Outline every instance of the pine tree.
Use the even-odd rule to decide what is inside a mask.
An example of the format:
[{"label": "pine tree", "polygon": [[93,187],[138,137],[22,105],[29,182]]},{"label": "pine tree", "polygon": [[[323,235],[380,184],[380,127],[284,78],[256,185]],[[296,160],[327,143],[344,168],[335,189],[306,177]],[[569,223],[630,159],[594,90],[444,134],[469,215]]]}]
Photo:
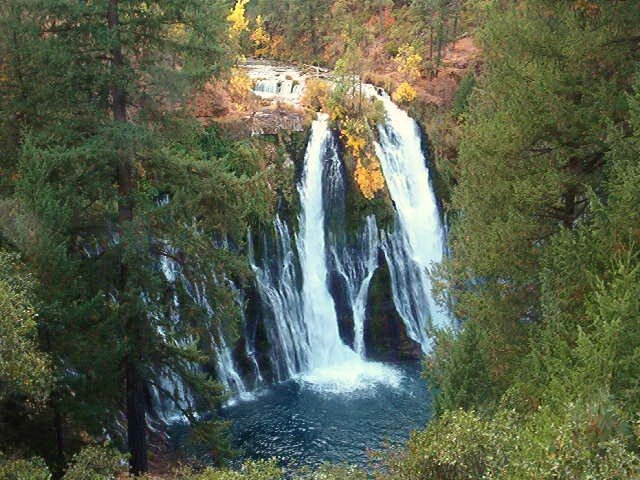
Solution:
[{"label": "pine tree", "polygon": [[[205,272],[209,280],[212,261],[219,270],[237,268],[213,243],[212,236],[232,235],[239,240],[257,209],[265,210],[255,179],[238,177],[221,159],[209,158],[198,138],[202,129],[189,118],[189,97],[193,88],[221,71],[227,63],[224,4],[200,0],[169,0],[158,3],[109,1],[103,4],[12,0],[1,7],[2,92],[1,120],[3,126],[2,149],[2,238],[12,249],[21,251],[37,276],[37,303],[42,345],[52,358],[57,378],[48,412],[40,420],[54,422],[59,466],[64,465],[69,444],[64,433],[82,430],[97,434],[110,424],[124,403],[132,472],[141,473],[147,469],[147,393],[159,364],[191,385],[204,388],[202,399],[215,399],[220,389],[190,366],[209,361],[198,348],[199,329],[209,328],[212,320],[196,306],[180,327],[173,325],[165,308],[167,285],[157,267],[162,255],[173,256],[198,278]],[[171,198],[168,206],[159,199]]]}]

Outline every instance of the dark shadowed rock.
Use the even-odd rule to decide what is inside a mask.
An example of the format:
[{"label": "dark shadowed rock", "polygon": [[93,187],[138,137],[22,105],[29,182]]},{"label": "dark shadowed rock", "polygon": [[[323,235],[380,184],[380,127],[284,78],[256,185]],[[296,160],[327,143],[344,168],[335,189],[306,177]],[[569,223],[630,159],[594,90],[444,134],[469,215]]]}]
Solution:
[{"label": "dark shadowed rock", "polygon": [[392,295],[390,274],[383,254],[380,250],[379,266],[371,281],[367,302],[364,330],[364,338],[367,358],[382,361],[397,361],[413,359],[419,359],[421,355],[421,349],[419,344],[408,337],[404,324],[396,310]]}]

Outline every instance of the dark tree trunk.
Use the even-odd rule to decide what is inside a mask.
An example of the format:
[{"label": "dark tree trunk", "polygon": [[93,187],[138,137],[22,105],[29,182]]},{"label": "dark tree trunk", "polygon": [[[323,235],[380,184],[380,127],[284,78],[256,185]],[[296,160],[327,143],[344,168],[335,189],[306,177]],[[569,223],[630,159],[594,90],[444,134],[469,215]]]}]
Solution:
[{"label": "dark tree trunk", "polygon": [[[146,412],[144,390],[144,381],[139,370],[140,362],[137,354],[128,346],[124,361],[124,366],[126,381],[126,401],[127,435],[130,454],[130,469],[135,476],[144,473],[148,470]],[[111,49],[112,65],[116,81],[110,88],[113,119],[118,122],[127,122],[126,105],[126,92],[117,82],[124,65],[124,60],[117,30],[119,26],[118,0],[109,0],[108,13],[108,28],[114,31],[114,42]],[[121,229],[133,220],[133,170],[130,157],[123,155],[118,160],[117,170],[119,203],[118,208],[118,220]],[[122,323],[127,341],[134,345],[140,336],[137,331],[136,321],[131,308],[124,307],[122,311]],[[130,303],[127,297],[128,281],[128,266],[121,255],[120,265],[119,288],[121,302]],[[123,237],[121,249],[126,248]]]},{"label": "dark tree trunk", "polygon": [[[53,425],[55,437],[57,461],[57,467],[62,471],[66,465],[64,446],[64,422],[58,406],[59,399],[59,395],[57,391],[52,392],[49,402],[50,407],[53,413]],[[49,330],[45,328],[44,333],[44,337],[46,342],[47,352],[53,352],[52,346],[51,337]]]},{"label": "dark tree trunk", "polygon": [[144,473],[148,470],[146,424],[146,419],[144,389],[144,384],[141,377],[137,371],[135,362],[128,358],[125,363],[126,374],[127,416],[127,423],[128,445],[131,456],[130,461],[130,467],[131,471],[135,476]]},{"label": "dark tree trunk", "polygon": [[429,61],[431,62],[433,61],[433,57],[434,37],[433,26],[431,23],[429,30],[429,38],[430,36],[429,45]]}]

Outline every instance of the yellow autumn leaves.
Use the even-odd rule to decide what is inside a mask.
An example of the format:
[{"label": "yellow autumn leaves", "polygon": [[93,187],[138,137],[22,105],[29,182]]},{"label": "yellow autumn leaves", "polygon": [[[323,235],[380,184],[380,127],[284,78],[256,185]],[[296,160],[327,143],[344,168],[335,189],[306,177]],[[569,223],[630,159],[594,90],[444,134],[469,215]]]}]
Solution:
[{"label": "yellow autumn leaves", "polygon": [[269,34],[265,29],[264,20],[262,16],[258,15],[256,19],[256,28],[252,33],[250,37],[255,46],[255,55],[259,57],[267,54],[270,52],[270,48],[271,38]]},{"label": "yellow autumn leaves", "polygon": [[407,103],[411,102],[416,99],[417,94],[415,89],[407,82],[402,82],[395,90],[392,95],[392,99],[397,103]]},{"label": "yellow autumn leaves", "polygon": [[[250,0],[237,0],[234,6],[227,17],[227,21],[229,24],[229,37],[234,40],[239,41],[243,33],[249,31],[250,22],[246,15],[246,7]],[[255,55],[259,57],[269,54],[272,49],[272,39],[265,27],[265,23],[262,16],[258,15],[255,20],[256,27],[251,33],[249,37],[255,48]]]},{"label": "yellow autumn leaves", "polygon": [[385,187],[385,181],[383,173],[382,174],[380,163],[376,156],[368,152],[366,156],[369,165],[365,166],[360,160],[357,160],[354,176],[355,181],[360,191],[365,198],[369,200],[373,199],[378,192],[382,191]]},{"label": "yellow autumn leaves", "polygon": [[227,20],[229,24],[229,34],[231,38],[235,38],[239,37],[241,33],[248,30],[249,22],[246,16],[246,6],[249,0],[237,0],[233,8],[227,17]]},{"label": "yellow autumn leaves", "polygon": [[416,99],[417,93],[415,89],[410,82],[413,82],[420,77],[423,60],[422,56],[417,52],[414,46],[410,45],[404,45],[399,48],[398,53],[395,58],[396,63],[400,72],[404,74],[406,80],[400,83],[392,95],[393,100],[397,103],[409,103]]},{"label": "yellow autumn leaves", "polygon": [[385,189],[385,181],[379,160],[375,154],[371,150],[371,144],[368,140],[366,124],[356,119],[350,119],[342,122],[340,133],[346,149],[352,156],[355,163],[354,176],[354,180],[359,190],[364,197],[369,200],[373,199],[377,193]]}]

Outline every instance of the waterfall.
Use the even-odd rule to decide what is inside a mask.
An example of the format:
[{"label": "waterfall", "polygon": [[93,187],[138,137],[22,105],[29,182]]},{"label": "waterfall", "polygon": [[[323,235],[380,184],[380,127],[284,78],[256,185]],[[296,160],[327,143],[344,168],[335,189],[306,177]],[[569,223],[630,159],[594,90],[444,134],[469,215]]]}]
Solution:
[{"label": "waterfall", "polygon": [[337,270],[344,278],[347,288],[347,293],[353,317],[354,331],[354,350],[363,358],[365,357],[364,326],[367,303],[367,297],[371,280],[378,266],[378,251],[380,244],[377,223],[374,215],[368,215],[361,231],[358,235],[354,248],[345,248],[340,253],[334,248],[332,252]]},{"label": "waterfall", "polygon": [[[303,172],[297,187],[300,208],[296,231],[278,214],[274,220],[272,234],[257,236],[258,245],[249,238],[249,255],[269,349],[268,353],[274,380],[281,381],[292,378],[324,391],[349,391],[379,382],[395,383],[400,380],[396,371],[381,364],[366,361],[364,331],[369,287],[380,258],[384,258],[389,268],[394,305],[405,326],[408,336],[421,345],[424,352],[430,350],[429,328],[448,325],[448,316],[434,303],[428,269],[443,258],[443,233],[417,124],[384,94],[369,86],[366,93],[380,99],[386,111],[386,122],[378,126],[378,141],[375,146],[395,210],[394,226],[390,229],[379,230],[375,216],[370,214],[353,234],[348,234],[345,207],[345,172],[326,115],[322,114],[313,122],[304,160]],[[305,77],[293,68],[250,64],[245,68],[255,83],[254,92],[262,97],[296,104],[303,90]],[[229,391],[246,398],[248,390],[234,363],[234,359],[221,331],[217,330],[210,338],[217,355],[218,377]],[[257,383],[262,381],[253,339],[245,334],[245,348],[249,364]],[[353,349],[340,338],[353,320]],[[195,292],[194,299],[209,311],[206,295]],[[245,304],[241,292],[237,292],[239,304]],[[261,246],[258,255],[254,254],[253,246]],[[199,290],[192,285],[190,291]]]},{"label": "waterfall", "polygon": [[[226,342],[221,325],[213,326],[216,314],[208,298],[204,279],[198,282],[191,281],[184,273],[179,263],[172,259],[167,255],[161,255],[160,260],[160,267],[167,282],[173,285],[179,280],[193,302],[205,310],[211,322],[209,334],[210,345],[216,357],[216,367],[218,380],[230,394],[243,398],[251,398],[243,380],[236,367],[231,349]],[[176,397],[179,401],[179,408],[194,404],[190,393],[184,385],[175,383],[175,376],[162,374],[161,381],[167,389],[170,385],[172,390],[176,392]],[[180,324],[180,306],[177,294],[174,292],[172,297],[171,316],[174,324]],[[244,314],[243,303],[239,290],[230,280],[225,279],[230,289],[234,291],[236,301]],[[165,242],[164,247],[167,252],[175,254],[175,249]]]},{"label": "waterfall", "polygon": [[263,305],[268,338],[271,348],[271,362],[275,369],[276,380],[284,380],[293,376],[307,366],[307,361],[305,353],[307,349],[306,328],[304,324],[302,299],[299,286],[300,282],[296,266],[297,258],[292,245],[292,237],[286,223],[276,216],[274,223],[274,241],[271,245],[264,241],[266,254],[259,266],[251,249],[250,254],[251,265],[256,277],[256,286]]},{"label": "waterfall", "polygon": [[[302,181],[298,189],[302,209],[299,219],[300,232],[296,237],[303,279],[302,295],[303,299],[303,312],[308,332],[308,355],[310,368],[317,368],[350,360],[354,354],[340,339],[334,301],[329,291],[327,283],[328,275],[325,242],[325,225],[322,182],[323,160],[327,146],[331,143],[327,117],[322,115],[312,124],[312,132],[305,158],[305,168]],[[336,155],[335,150],[330,149],[332,155]]]},{"label": "waterfall", "polygon": [[427,334],[429,326],[443,327],[448,324],[447,314],[436,305],[431,292],[431,283],[428,271],[432,264],[441,261],[443,254],[443,233],[436,201],[429,179],[429,173],[421,146],[421,137],[417,124],[385,95],[379,95],[386,112],[386,122],[378,127],[379,141],[376,145],[376,153],[380,160],[383,172],[396,212],[394,231],[382,233],[382,245],[391,275],[394,302],[411,338],[420,343],[425,352],[430,348],[431,342]]},{"label": "waterfall", "polygon": [[245,66],[246,72],[254,82],[253,92],[261,98],[269,100],[273,99],[293,104],[298,104],[303,93],[305,81],[305,76],[297,69],[291,67],[271,65],[265,65],[250,63]]},{"label": "waterfall", "polygon": [[[216,356],[216,366],[218,381],[222,384],[226,391],[241,398],[251,398],[242,378],[237,369],[233,358],[232,351],[226,342],[221,325],[214,326],[210,325],[209,338],[210,344]],[[190,282],[183,275],[182,279],[185,284],[187,292],[193,301],[207,312],[209,318],[214,321],[216,314],[209,301],[204,280],[198,283]]]},{"label": "waterfall", "polygon": [[346,200],[345,189],[345,174],[342,163],[336,153],[334,148],[333,153],[330,157],[325,169],[324,190],[324,203],[328,218],[326,222],[328,231],[327,236],[330,254],[329,262],[331,270],[339,275],[341,279],[340,286],[344,291],[342,295],[348,304],[353,322],[353,348],[361,358],[365,358],[364,331],[364,325],[368,290],[370,282],[378,266],[378,251],[380,244],[375,215],[369,215],[354,239],[349,239],[347,235],[345,204]]},{"label": "waterfall", "polygon": [[[167,424],[186,421],[187,417],[184,412],[194,412],[196,403],[191,391],[178,374],[166,365],[160,365],[156,372],[154,381],[149,385],[154,413],[163,423]],[[156,326],[157,330],[164,342],[178,343],[171,333],[170,329],[180,327],[181,318],[180,313],[180,303],[177,294],[173,288],[168,314],[169,324],[163,321],[159,312],[150,312],[150,319]],[[180,264],[166,255],[161,255],[159,267],[166,281],[172,285],[182,276],[182,270]],[[175,251],[169,244],[164,243],[164,249],[172,255]],[[149,301],[146,292],[143,296],[143,300]]]},{"label": "waterfall", "polygon": [[[381,364],[364,361],[359,354],[344,343],[340,336],[335,304],[328,287],[328,256],[330,248],[326,244],[325,202],[323,193],[324,163],[337,161],[337,151],[329,129],[327,116],[320,114],[317,120],[313,122],[311,135],[305,155],[304,171],[298,189],[301,208],[298,220],[299,232],[294,236],[297,251],[295,255],[288,230],[278,216],[275,222],[276,243],[274,252],[267,252],[261,266],[252,260],[260,296],[267,305],[272,316],[267,327],[274,351],[278,352],[275,365],[284,364],[287,377],[295,376],[305,383],[323,391],[340,392],[350,391],[379,382],[394,384],[399,383],[399,372]],[[340,262],[350,283],[355,286],[353,297],[354,311],[360,312],[360,331],[363,322],[367,282],[357,271],[357,264]],[[376,231],[375,221],[372,217],[368,222],[367,232]],[[299,270],[295,268],[296,257],[299,263]],[[276,261],[269,264],[269,259]]]}]

